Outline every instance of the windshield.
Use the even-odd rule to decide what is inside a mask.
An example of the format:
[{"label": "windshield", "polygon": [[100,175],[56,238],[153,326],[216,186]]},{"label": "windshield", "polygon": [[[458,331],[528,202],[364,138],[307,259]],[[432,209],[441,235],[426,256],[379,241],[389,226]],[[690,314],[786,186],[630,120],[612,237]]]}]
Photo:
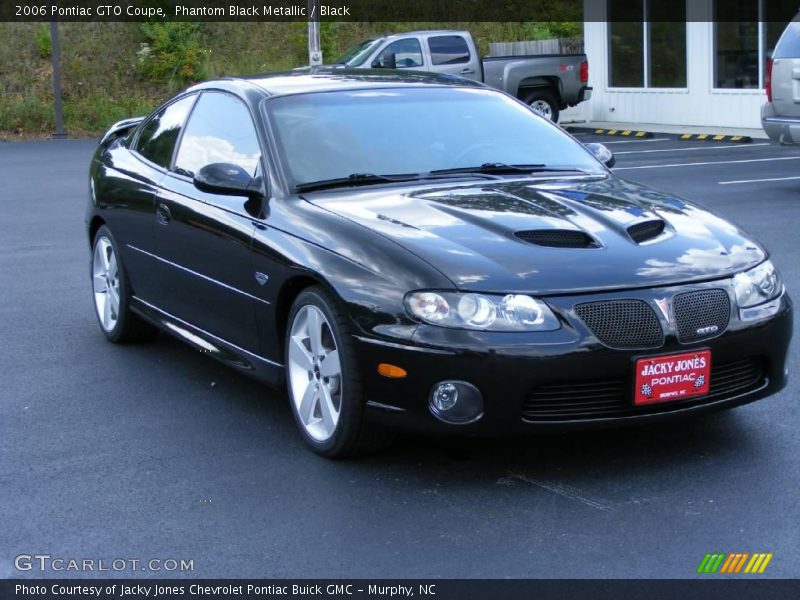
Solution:
[{"label": "windshield", "polygon": [[357,67],[361,65],[371,53],[374,48],[381,42],[383,38],[377,38],[375,39],[365,40],[350,49],[335,62],[335,64],[342,64],[353,67]]},{"label": "windshield", "polygon": [[523,105],[500,93],[483,89],[429,87],[405,87],[400,89],[380,89],[301,94],[266,100],[265,106],[273,124],[279,150],[293,185],[348,177],[354,174],[422,174],[437,171],[496,165],[530,165],[555,169],[577,170],[603,176],[607,171],[582,145]]}]

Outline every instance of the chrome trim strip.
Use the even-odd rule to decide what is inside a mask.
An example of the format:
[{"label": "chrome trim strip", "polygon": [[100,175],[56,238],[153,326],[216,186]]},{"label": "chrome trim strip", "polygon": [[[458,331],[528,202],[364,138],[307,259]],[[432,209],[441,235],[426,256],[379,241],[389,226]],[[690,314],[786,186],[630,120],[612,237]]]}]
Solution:
[{"label": "chrome trim strip", "polygon": [[260,361],[268,363],[277,367],[285,367],[282,363],[276,362],[251,352],[223,339],[177,317],[134,295],[132,298],[138,302],[172,320],[196,331],[219,343],[256,359]]},{"label": "chrome trim strip", "polygon": [[435,354],[450,355],[454,355],[455,352],[419,346],[412,346],[375,339],[362,336],[354,335],[353,337],[358,340],[367,343],[393,348],[409,351],[423,352]]},{"label": "chrome trim strip", "polygon": [[368,407],[395,412],[405,412],[406,409],[399,407],[369,400],[366,404]]},{"label": "chrome trim strip", "polygon": [[127,247],[174,267],[213,283],[232,291],[240,294],[257,301],[270,305],[270,302],[262,299],[224,283],[200,273],[156,255],[144,250],[130,244],[126,244]]}]

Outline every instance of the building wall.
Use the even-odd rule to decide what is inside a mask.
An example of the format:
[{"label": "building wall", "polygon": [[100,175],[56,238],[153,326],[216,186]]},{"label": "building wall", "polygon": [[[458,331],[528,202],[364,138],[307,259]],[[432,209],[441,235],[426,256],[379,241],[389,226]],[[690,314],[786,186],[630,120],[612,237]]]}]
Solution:
[{"label": "building wall", "polygon": [[[678,90],[651,89],[611,89],[608,83],[608,23],[601,20],[587,20],[584,24],[585,46],[590,65],[590,85],[594,87],[592,99],[585,110],[588,119],[598,121],[753,128],[760,128],[760,107],[767,100],[764,90],[744,89],[713,89],[713,42],[714,24],[708,20],[691,19],[711,19],[711,0],[690,0],[687,5],[687,88]],[[604,18],[605,3],[592,0],[585,0],[585,9],[592,19]]]}]

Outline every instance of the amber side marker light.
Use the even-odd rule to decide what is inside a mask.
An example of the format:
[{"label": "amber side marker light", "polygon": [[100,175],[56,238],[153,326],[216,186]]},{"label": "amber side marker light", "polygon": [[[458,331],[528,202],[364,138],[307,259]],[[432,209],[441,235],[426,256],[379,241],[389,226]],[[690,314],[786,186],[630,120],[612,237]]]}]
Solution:
[{"label": "amber side marker light", "polygon": [[377,369],[379,374],[385,377],[392,378],[405,378],[407,374],[406,370],[400,367],[386,363],[380,363]]}]

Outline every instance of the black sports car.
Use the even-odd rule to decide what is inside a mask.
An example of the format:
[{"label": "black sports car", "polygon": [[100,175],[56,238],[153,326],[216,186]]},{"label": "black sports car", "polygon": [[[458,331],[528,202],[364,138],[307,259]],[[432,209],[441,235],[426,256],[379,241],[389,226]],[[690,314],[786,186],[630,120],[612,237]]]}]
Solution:
[{"label": "black sports car", "polygon": [[161,328],[220,360],[276,386],[286,384],[295,417],[305,440],[320,454],[341,457],[380,443],[386,430],[398,425],[438,433],[482,434],[623,422],[643,422],[738,405],[768,396],[784,387],[793,309],[779,275],[762,246],[732,224],[677,197],[617,178],[596,156],[610,164],[614,157],[603,147],[588,148],[511,97],[469,81],[431,75],[321,69],[310,72],[207,82],[184,91],[147,117],[119,122],[102,139],[92,161],[87,219],[95,309],[103,332],[113,343],[148,338]]}]

